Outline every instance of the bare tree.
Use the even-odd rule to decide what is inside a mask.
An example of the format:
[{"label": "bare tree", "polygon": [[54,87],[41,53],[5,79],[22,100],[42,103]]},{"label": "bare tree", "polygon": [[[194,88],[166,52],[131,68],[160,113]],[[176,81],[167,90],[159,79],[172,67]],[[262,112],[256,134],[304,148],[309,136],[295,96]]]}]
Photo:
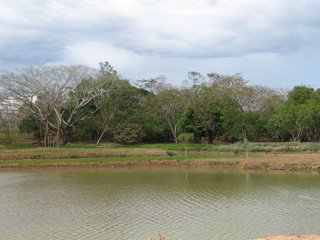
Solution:
[{"label": "bare tree", "polygon": [[156,94],[166,89],[173,89],[174,87],[170,84],[166,82],[167,78],[166,76],[162,75],[154,78],[138,80],[134,82],[134,85],[138,87],[146,90],[152,93]]},{"label": "bare tree", "polygon": [[11,100],[6,100],[6,101],[2,99],[1,101],[0,108],[0,130],[4,135],[6,144],[10,144],[12,141],[12,136],[13,134],[18,132],[18,119],[16,115],[16,109],[14,109],[7,103]]},{"label": "bare tree", "polygon": [[45,131],[44,136],[50,134],[57,145],[66,143],[68,140],[69,133],[76,124],[90,117],[97,111],[99,107],[94,108],[85,114],[81,114],[80,110],[87,106],[100,96],[106,93],[112,84],[112,78],[106,77],[111,66],[107,63],[100,65],[100,71],[82,65],[70,66],[56,66],[46,65],[26,67],[15,72],[2,73],[0,76],[0,82],[2,89],[2,97],[14,99],[8,103],[23,113],[34,116],[44,127]]},{"label": "bare tree", "polygon": [[187,97],[182,90],[176,89],[165,89],[158,93],[155,98],[155,104],[159,112],[163,115],[167,122],[170,128],[172,135],[174,139],[175,143],[178,143],[178,137],[177,139],[179,121],[179,117],[181,113],[185,110],[187,105],[188,105],[188,101]]}]

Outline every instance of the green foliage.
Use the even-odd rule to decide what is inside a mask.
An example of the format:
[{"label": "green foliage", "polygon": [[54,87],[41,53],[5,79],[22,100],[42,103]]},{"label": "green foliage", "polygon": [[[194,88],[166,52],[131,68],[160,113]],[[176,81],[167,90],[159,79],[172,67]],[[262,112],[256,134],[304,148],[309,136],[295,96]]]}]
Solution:
[{"label": "green foliage", "polygon": [[130,123],[128,124],[120,124],[115,128],[114,133],[114,141],[118,143],[125,144],[136,144],[142,141],[142,139],[145,135],[145,134],[141,125],[137,124]]},{"label": "green foliage", "polygon": [[306,103],[306,101],[312,99],[314,96],[314,89],[309,87],[303,86],[296,86],[289,92],[288,96],[288,100],[293,102],[295,105],[302,104]]},{"label": "green foliage", "polygon": [[276,109],[270,119],[270,122],[273,127],[273,132],[277,135],[283,140],[288,139],[292,141],[320,141],[320,107],[318,95],[318,90],[314,92],[314,89],[303,86],[296,86],[293,90],[289,92],[288,99],[286,102]]},{"label": "green foliage", "polygon": [[21,120],[19,128],[21,133],[31,133],[33,134],[35,138],[40,139],[41,137],[42,132],[41,125],[38,119],[32,116],[27,116]]},{"label": "green foliage", "polygon": [[273,129],[274,133],[281,137],[281,139],[286,140],[284,139],[289,139],[292,141],[300,141],[301,139],[301,135],[303,126],[301,121],[300,120],[301,116],[300,111],[300,106],[295,105],[293,102],[289,101],[277,109],[270,120],[273,127]]},{"label": "green foliage", "polygon": [[178,140],[180,143],[184,143],[185,144],[189,143],[194,139],[194,135],[191,133],[183,133],[178,136]]},{"label": "green foliage", "polygon": [[177,152],[171,151],[166,151],[166,154],[169,156],[173,156],[177,155]]},{"label": "green foliage", "polygon": [[179,122],[180,123],[181,131],[184,132],[193,133],[193,135],[196,141],[200,143],[200,139],[203,134],[202,132],[203,132],[201,128],[197,125],[195,113],[194,109],[192,107],[188,107],[183,114],[181,114]]},{"label": "green foliage", "polygon": [[100,123],[98,115],[97,117],[89,119],[87,119],[79,124],[79,125],[75,130],[73,136],[74,140],[79,141],[94,141],[96,140],[98,136],[98,132],[100,128]]},{"label": "green foliage", "polygon": [[[108,62],[100,63],[100,69],[91,69],[84,66],[70,67],[60,66],[51,71],[45,67],[27,68],[27,76],[37,82],[37,76],[51,88],[44,90],[41,84],[36,85],[39,95],[35,101],[25,103],[18,112],[21,133],[31,133],[44,145],[62,141],[63,143],[77,141],[100,143],[104,141],[114,141],[125,144],[134,144],[142,141],[150,143],[159,142],[163,143],[172,141],[184,143],[184,147],[177,143],[176,148],[170,146],[171,150],[184,149],[187,143],[192,142],[201,143],[205,140],[210,144],[215,140],[230,143],[241,142],[245,139],[251,142],[265,140],[272,141],[276,140],[298,142],[308,141],[315,142],[320,141],[320,90],[305,86],[297,86],[287,93],[281,91],[260,86],[251,86],[240,74],[230,75],[221,75],[213,72],[206,75],[191,71],[188,76],[189,83],[183,88],[175,87],[165,82],[165,77],[161,76],[153,79],[136,81],[135,85],[120,76]],[[44,70],[52,75],[54,81],[57,73],[77,73],[81,76],[82,71],[88,71],[87,75],[75,78],[76,84],[65,87],[60,95],[56,94],[49,78],[42,79],[47,74],[40,74]],[[228,151],[227,147],[214,148],[210,145],[199,145],[190,147],[192,144],[188,144],[188,149],[213,149],[219,151]],[[260,146],[254,147],[250,146],[250,151],[265,151],[264,147]],[[244,149],[232,145],[232,151],[240,152]],[[5,128],[5,124],[0,122],[2,132]],[[289,151],[296,148],[290,145]],[[22,90],[18,87],[14,92]],[[29,103],[34,108],[28,108]]]},{"label": "green foliage", "polygon": [[194,136],[192,133],[183,133],[178,136],[178,140],[180,143],[184,143],[185,147],[185,156],[187,156],[187,150],[188,152],[187,143],[189,143],[193,140]]}]

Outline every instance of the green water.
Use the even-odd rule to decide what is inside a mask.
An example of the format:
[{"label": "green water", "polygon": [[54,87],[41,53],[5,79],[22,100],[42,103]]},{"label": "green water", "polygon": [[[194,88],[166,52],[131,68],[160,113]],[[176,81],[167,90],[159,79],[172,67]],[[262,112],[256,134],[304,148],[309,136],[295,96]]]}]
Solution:
[{"label": "green water", "polygon": [[242,172],[190,169],[106,169],[102,170],[68,170],[0,172],[0,239],[7,240],[48,239],[147,240],[160,233],[170,240],[251,240],[263,235],[320,233],[320,174]]}]

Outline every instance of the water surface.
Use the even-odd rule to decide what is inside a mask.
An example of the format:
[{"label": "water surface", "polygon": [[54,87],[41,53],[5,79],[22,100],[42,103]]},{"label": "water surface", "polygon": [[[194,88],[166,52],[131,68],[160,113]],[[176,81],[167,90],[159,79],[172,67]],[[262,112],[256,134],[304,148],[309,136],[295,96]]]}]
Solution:
[{"label": "water surface", "polygon": [[56,239],[135,240],[148,240],[159,232],[169,240],[247,240],[266,235],[287,234],[320,233],[320,174],[245,172],[192,169],[101,169],[99,170],[64,170],[0,172],[0,239],[11,240],[29,239],[36,240]]}]

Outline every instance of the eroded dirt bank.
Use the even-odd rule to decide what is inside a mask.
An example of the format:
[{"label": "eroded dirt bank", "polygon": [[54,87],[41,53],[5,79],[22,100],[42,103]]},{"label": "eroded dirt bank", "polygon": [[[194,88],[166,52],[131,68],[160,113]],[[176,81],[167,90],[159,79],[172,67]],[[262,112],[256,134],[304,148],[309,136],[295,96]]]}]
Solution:
[{"label": "eroded dirt bank", "polygon": [[225,157],[224,156],[211,158],[211,156],[201,157],[194,156],[190,158],[163,157],[157,156],[150,156],[150,158],[141,160],[137,159],[130,160],[130,157],[122,158],[115,160],[107,158],[96,158],[92,157],[85,159],[79,160],[76,158],[72,159],[68,158],[64,159],[48,159],[38,160],[35,162],[31,159],[17,160],[13,161],[9,160],[0,160],[0,169],[33,168],[105,168],[128,167],[165,167],[169,166],[176,167],[195,167],[218,168],[232,169],[255,170],[261,170],[272,171],[276,170],[287,171],[305,171],[320,172],[320,153],[296,153],[292,154],[278,153],[264,153],[262,154],[258,154],[246,156],[237,156],[237,155]]},{"label": "eroded dirt bank", "polygon": [[320,235],[302,235],[300,236],[277,236],[261,238],[257,239],[258,240],[320,240]]}]

